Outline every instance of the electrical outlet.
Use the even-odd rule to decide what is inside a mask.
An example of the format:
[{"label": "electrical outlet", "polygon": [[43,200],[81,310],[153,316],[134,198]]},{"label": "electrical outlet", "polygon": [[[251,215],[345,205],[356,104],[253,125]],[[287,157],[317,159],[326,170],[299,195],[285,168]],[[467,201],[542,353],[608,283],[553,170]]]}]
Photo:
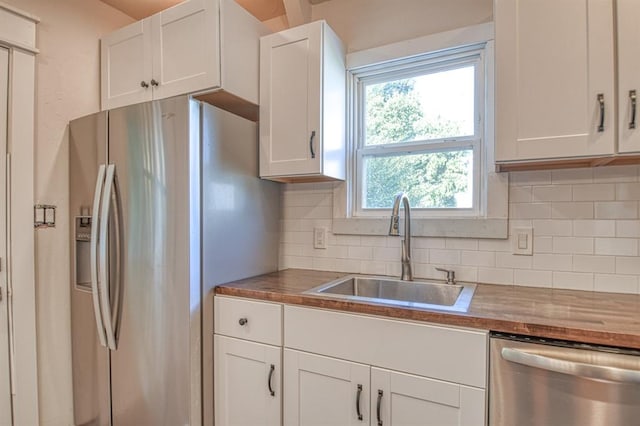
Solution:
[{"label": "electrical outlet", "polygon": [[313,239],[314,248],[319,249],[327,249],[327,228],[323,227],[317,227],[315,228],[314,229],[314,241]]},{"label": "electrical outlet", "polygon": [[514,228],[513,233],[513,255],[526,255],[531,256],[533,253],[533,228]]}]

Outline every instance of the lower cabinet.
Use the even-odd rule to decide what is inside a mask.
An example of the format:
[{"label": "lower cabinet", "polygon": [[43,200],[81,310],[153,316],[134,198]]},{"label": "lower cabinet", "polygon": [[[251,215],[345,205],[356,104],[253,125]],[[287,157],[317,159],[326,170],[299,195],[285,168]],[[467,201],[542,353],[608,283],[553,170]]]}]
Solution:
[{"label": "lower cabinet", "polygon": [[443,426],[460,426],[483,425],[485,416],[485,390],[428,378],[289,349],[284,349],[284,426],[345,426],[349,425],[406,426],[424,425]]},{"label": "lower cabinet", "polygon": [[284,426],[291,426],[341,426],[369,424],[369,411],[370,367],[366,365],[292,350],[284,349]]},{"label": "lower cabinet", "polygon": [[215,415],[215,425],[220,426],[276,426],[281,425],[281,373],[281,348],[239,339],[214,335]]}]

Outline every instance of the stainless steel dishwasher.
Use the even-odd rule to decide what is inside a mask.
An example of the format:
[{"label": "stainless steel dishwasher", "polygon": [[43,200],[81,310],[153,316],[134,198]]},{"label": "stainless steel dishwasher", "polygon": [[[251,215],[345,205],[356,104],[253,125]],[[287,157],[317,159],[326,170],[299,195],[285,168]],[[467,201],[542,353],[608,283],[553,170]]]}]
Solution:
[{"label": "stainless steel dishwasher", "polygon": [[640,351],[588,345],[569,342],[492,333],[490,343],[489,426],[541,426],[640,425]]}]

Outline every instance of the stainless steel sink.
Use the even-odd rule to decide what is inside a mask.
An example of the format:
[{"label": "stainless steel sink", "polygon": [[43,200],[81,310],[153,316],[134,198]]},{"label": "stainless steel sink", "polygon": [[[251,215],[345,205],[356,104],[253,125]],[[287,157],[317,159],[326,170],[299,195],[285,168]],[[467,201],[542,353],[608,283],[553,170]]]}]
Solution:
[{"label": "stainless steel sink", "polygon": [[385,277],[378,277],[350,275],[340,279],[321,285],[305,292],[305,293],[335,298],[388,304],[416,308],[444,310],[448,311],[467,312],[476,287],[475,284],[446,284],[434,282],[412,281],[406,281]]}]

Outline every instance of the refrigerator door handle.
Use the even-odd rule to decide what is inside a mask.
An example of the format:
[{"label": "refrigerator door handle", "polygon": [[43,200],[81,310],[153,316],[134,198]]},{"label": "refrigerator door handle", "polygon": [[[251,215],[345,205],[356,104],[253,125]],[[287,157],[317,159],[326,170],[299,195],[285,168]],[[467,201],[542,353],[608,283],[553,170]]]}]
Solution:
[{"label": "refrigerator door handle", "polygon": [[91,283],[91,289],[94,312],[99,339],[102,346],[107,347],[107,343],[102,319],[99,295],[98,274],[98,261],[97,257],[98,247],[98,230],[100,223],[100,204],[105,174],[105,165],[100,165],[99,167],[94,196],[90,246],[90,261]]},{"label": "refrigerator door handle", "polygon": [[102,195],[101,218],[100,228],[99,249],[100,273],[100,283],[99,290],[105,334],[106,334],[107,346],[110,350],[116,350],[116,345],[111,305],[110,300],[110,280],[107,259],[107,252],[108,248],[107,241],[108,225],[111,206],[111,197],[114,186],[115,174],[115,165],[111,164],[107,167],[104,191]]}]

